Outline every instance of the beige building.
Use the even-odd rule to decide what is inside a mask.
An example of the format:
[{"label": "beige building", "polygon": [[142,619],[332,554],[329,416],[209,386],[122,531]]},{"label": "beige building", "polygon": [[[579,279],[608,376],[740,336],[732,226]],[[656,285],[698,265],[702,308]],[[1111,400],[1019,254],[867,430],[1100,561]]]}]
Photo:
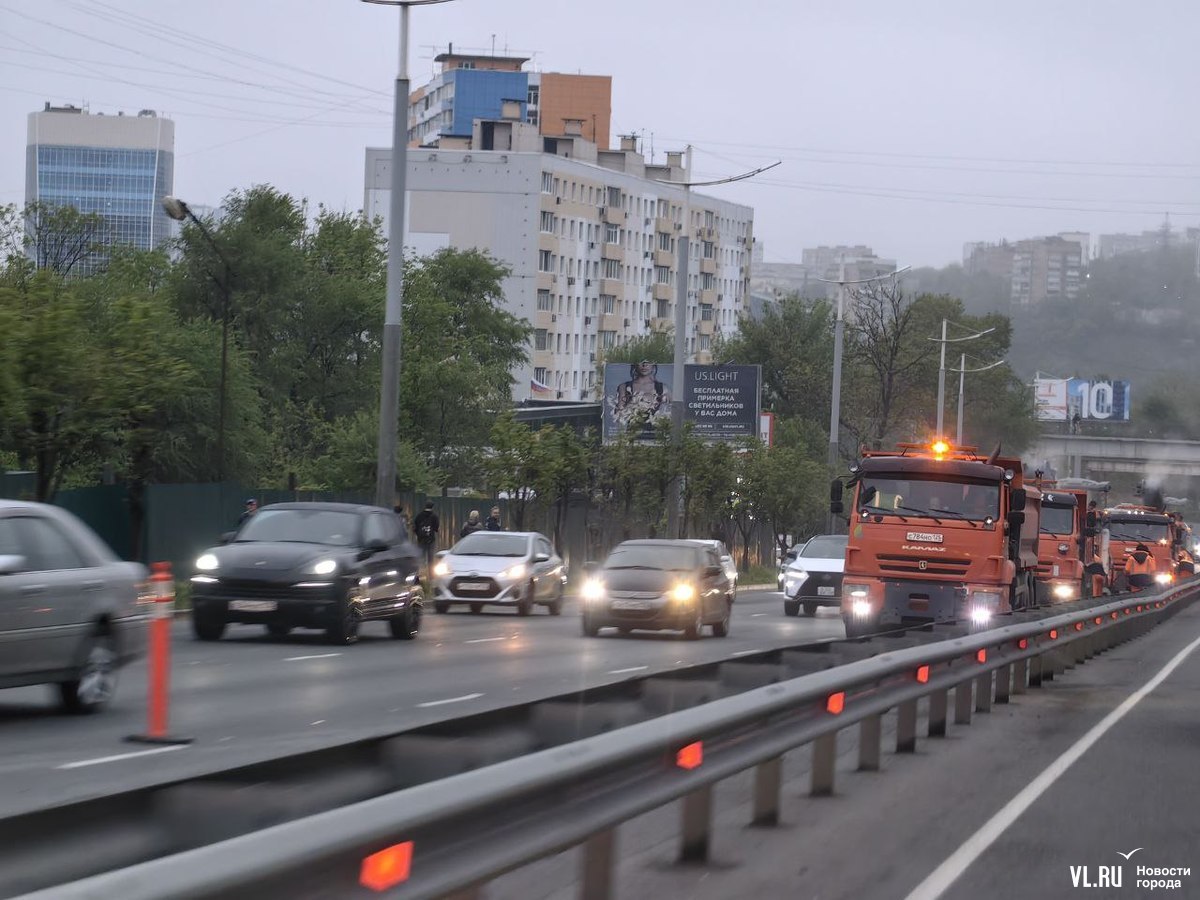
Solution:
[{"label": "beige building", "polygon": [[[471,148],[409,151],[407,244],[422,254],[444,247],[481,248],[512,269],[504,285],[506,306],[535,327],[528,365],[515,372],[514,398],[585,400],[598,398],[597,367],[605,349],[641,335],[673,329],[677,278],[678,238],[685,226],[683,188],[660,182],[686,180],[683,153],[669,153],[667,165],[648,166],[633,137],[621,138],[620,150],[602,150],[582,135],[585,124],[575,119],[555,141],[545,140],[532,124],[511,118],[474,122]],[[748,311],[752,215],[750,207],[692,192],[686,226],[691,234],[686,343],[690,361],[711,362],[714,340],[735,330],[738,319]],[[390,149],[367,149],[365,212],[386,219],[390,194]]]}]

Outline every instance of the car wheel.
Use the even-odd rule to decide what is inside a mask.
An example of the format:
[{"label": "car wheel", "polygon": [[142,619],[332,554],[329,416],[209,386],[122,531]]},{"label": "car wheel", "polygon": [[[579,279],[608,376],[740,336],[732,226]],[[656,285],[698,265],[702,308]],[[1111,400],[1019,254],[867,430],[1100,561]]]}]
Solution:
[{"label": "car wheel", "polygon": [[527,586],[525,593],[517,603],[517,614],[520,616],[529,616],[532,611],[535,594],[535,586],[532,579]]},{"label": "car wheel", "polygon": [[712,625],[712,632],[715,637],[722,638],[729,636],[731,621],[731,613],[733,600],[729,597],[726,602],[726,607],[723,619]]},{"label": "car wheel", "polygon": [[585,613],[581,618],[582,632],[584,636],[591,637],[595,637],[599,634],[600,626]]},{"label": "car wheel", "polygon": [[469,605],[470,613],[475,614],[480,614],[483,609],[483,603],[470,603]]},{"label": "car wheel", "polygon": [[547,608],[550,615],[556,616],[561,615],[564,605],[564,590],[560,581],[554,600],[547,604]]},{"label": "car wheel", "polygon": [[803,612],[806,617],[815,617],[818,607],[816,603],[806,602],[803,605]]},{"label": "car wheel", "polygon": [[444,614],[448,612],[450,605],[448,602],[442,601],[434,601],[434,609],[437,614]]},{"label": "car wheel", "polygon": [[799,615],[800,609],[800,602],[796,600],[784,600],[784,611],[786,615],[794,617]]},{"label": "car wheel", "polygon": [[226,630],[227,624],[224,620],[211,616],[193,612],[192,621],[194,635],[198,640],[211,642],[220,640]]},{"label": "car wheel", "polygon": [[422,614],[422,599],[419,594],[415,594],[403,613],[390,619],[389,626],[392,637],[401,640],[412,640],[418,636]]},{"label": "car wheel", "polygon": [[266,625],[266,629],[269,636],[275,639],[284,639],[291,633],[291,626],[280,622],[271,622]]},{"label": "car wheel", "polygon": [[340,645],[349,645],[357,642],[360,619],[352,603],[347,598],[341,602],[337,617],[334,621],[330,622],[326,629],[327,639],[332,643]]},{"label": "car wheel", "polygon": [[77,679],[60,683],[59,688],[62,705],[69,713],[88,714],[101,710],[111,699],[116,690],[118,658],[115,645],[111,637],[107,635],[96,635],[89,644]]},{"label": "car wheel", "polygon": [[684,635],[687,640],[696,640],[700,638],[703,626],[703,616],[698,602],[697,605],[694,620],[688,623],[684,630]]}]

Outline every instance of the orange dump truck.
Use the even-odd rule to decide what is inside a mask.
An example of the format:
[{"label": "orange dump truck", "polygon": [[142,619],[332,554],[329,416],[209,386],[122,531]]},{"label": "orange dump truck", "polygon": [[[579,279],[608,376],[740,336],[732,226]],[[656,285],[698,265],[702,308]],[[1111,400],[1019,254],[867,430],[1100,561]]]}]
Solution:
[{"label": "orange dump truck", "polygon": [[1105,511],[1105,521],[1108,537],[1110,583],[1114,591],[1122,591],[1128,588],[1125,570],[1127,561],[1140,545],[1145,547],[1153,557],[1152,571],[1155,584],[1159,586],[1170,584],[1175,578],[1176,573],[1174,520],[1169,514],[1155,506],[1128,504],[1120,504]]},{"label": "orange dump truck", "polygon": [[1036,483],[1042,493],[1040,510],[1037,582],[1039,603],[1058,603],[1076,600],[1091,593],[1091,577],[1085,577],[1085,566],[1092,561],[1092,539],[1086,535],[1087,508],[1088,498],[1086,491],[1058,489],[1054,482],[1040,481]]},{"label": "orange dump truck", "polygon": [[980,456],[974,447],[953,447],[940,440],[929,445],[901,444],[893,451],[865,451],[851,470],[852,501],[842,595],[842,613],[848,636],[857,636],[904,625],[966,621],[981,627],[995,616],[1036,604],[1040,491],[1025,485],[1020,459]]}]

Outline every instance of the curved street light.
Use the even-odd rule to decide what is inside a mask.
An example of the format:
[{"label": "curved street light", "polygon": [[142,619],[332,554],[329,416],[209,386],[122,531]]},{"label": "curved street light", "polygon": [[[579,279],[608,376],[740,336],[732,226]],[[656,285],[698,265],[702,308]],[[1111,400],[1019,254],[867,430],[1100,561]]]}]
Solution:
[{"label": "curved street light", "polygon": [[222,293],[222,306],[221,310],[222,332],[217,440],[217,481],[223,483],[225,474],[225,454],[224,450],[227,397],[228,347],[229,315],[231,300],[231,278],[232,268],[228,259],[205,225],[182,199],[168,195],[161,199],[162,210],[172,219],[181,222],[189,219],[198,229],[223,265],[223,277],[218,277],[210,271],[210,275]]},{"label": "curved street light", "polygon": [[946,363],[946,346],[950,343],[960,343],[978,339],[995,331],[995,326],[963,337],[951,338],[947,337],[948,319],[943,318],[940,338],[928,338],[928,340],[940,343],[940,361],[939,366],[936,434],[940,440],[943,436]]},{"label": "curved street light", "polygon": [[[746,180],[781,165],[781,160],[735,176],[701,181],[678,181],[666,179],[655,179],[656,183],[684,188],[682,216],[683,224],[678,248],[677,283],[675,310],[673,364],[673,383],[676,396],[671,405],[672,441],[677,447],[681,440],[685,414],[683,394],[683,385],[685,378],[686,354],[687,305],[690,252],[689,248],[690,210],[690,188],[695,187],[714,186]],[[682,475],[675,475],[672,480],[668,510],[668,536],[681,537],[683,485]],[[692,146],[687,145],[685,171],[690,174]]]},{"label": "curved street light", "polygon": [[[960,374],[957,415],[957,429],[956,446],[962,446],[964,425],[964,398],[965,374],[984,372],[998,367],[1005,364],[1006,360],[1002,359],[987,365],[970,369],[966,369],[966,354],[962,353],[959,369],[950,369]],[[995,329],[988,329],[989,332]],[[987,332],[982,332],[981,336]]]},{"label": "curved street light", "polygon": [[368,4],[400,7],[398,72],[395,81],[391,185],[389,216],[385,319],[383,333],[381,368],[380,409],[377,451],[376,505],[391,509],[395,499],[399,411],[399,393],[404,283],[403,260],[408,132],[407,128],[409,87],[408,60],[409,7],[442,4],[451,0],[361,0]]}]

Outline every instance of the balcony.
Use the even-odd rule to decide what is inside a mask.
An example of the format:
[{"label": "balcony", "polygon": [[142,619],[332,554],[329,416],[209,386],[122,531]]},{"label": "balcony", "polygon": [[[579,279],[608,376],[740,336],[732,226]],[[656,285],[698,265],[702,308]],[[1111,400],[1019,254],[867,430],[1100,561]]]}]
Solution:
[{"label": "balcony", "polygon": [[655,266],[670,268],[674,267],[676,262],[676,255],[669,250],[655,249],[653,252],[653,262]]},{"label": "balcony", "polygon": [[696,334],[712,336],[715,332],[715,320],[711,319],[701,319],[696,324]]},{"label": "balcony", "polygon": [[556,323],[557,315],[550,310],[536,310],[534,314],[534,319],[533,323],[536,328],[549,330]]},{"label": "balcony", "polygon": [[618,279],[601,278],[599,286],[599,293],[613,296],[619,300],[624,298],[624,283]]},{"label": "balcony", "polygon": [[627,213],[622,208],[610,206],[603,206],[601,214],[601,220],[607,224],[624,225],[627,220]]},{"label": "balcony", "polygon": [[531,356],[531,364],[536,368],[550,368],[553,363],[553,352],[549,350],[534,350]]},{"label": "balcony", "polygon": [[653,298],[656,300],[671,300],[674,296],[674,287],[668,284],[661,284],[657,283],[653,285]]},{"label": "balcony", "polygon": [[602,313],[599,318],[598,331],[618,332],[624,329],[625,317],[616,313]]},{"label": "balcony", "polygon": [[625,252],[625,248],[618,244],[605,242],[602,248],[602,258],[615,260],[624,263],[626,258]]},{"label": "balcony", "polygon": [[654,332],[664,332],[672,330],[674,326],[674,322],[671,318],[655,317],[650,320],[650,329]]},{"label": "balcony", "polygon": [[657,233],[674,234],[676,229],[674,221],[669,218],[663,217],[655,217],[655,229]]},{"label": "balcony", "polygon": [[702,289],[699,293],[699,303],[703,305],[712,306],[716,305],[718,301],[718,295],[716,290],[714,288],[710,289]]},{"label": "balcony", "polygon": [[715,258],[701,258],[700,263],[700,270],[701,274],[715,275],[717,272],[717,262]]}]

